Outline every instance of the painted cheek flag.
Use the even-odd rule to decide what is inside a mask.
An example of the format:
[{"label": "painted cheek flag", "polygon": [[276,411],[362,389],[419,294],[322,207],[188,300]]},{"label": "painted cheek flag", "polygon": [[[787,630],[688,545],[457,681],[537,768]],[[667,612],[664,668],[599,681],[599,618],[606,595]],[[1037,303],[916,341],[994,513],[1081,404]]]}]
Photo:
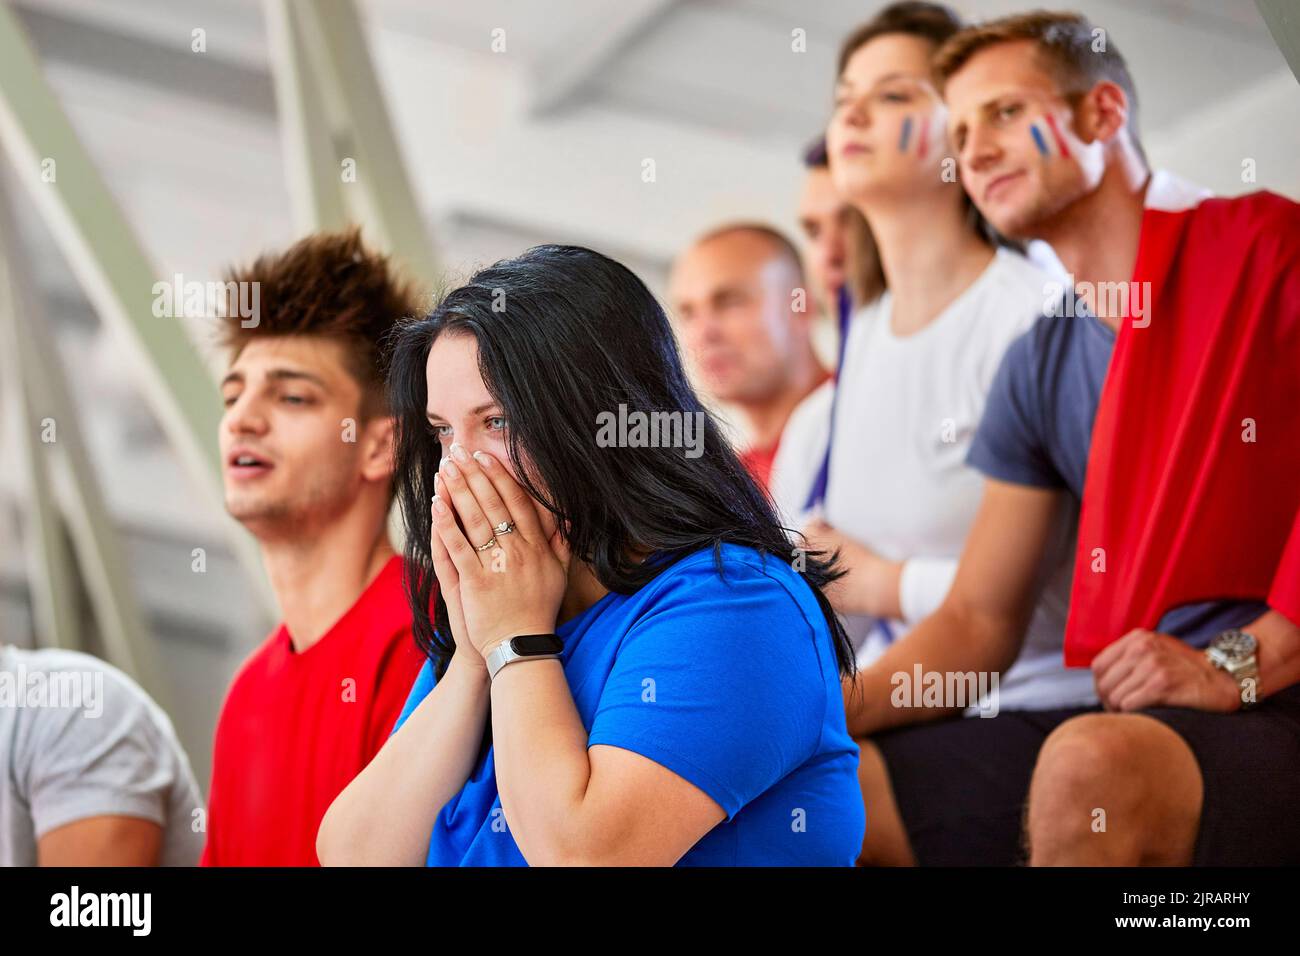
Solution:
[{"label": "painted cheek flag", "polygon": [[1045,157],[1049,154],[1049,149],[1041,131],[1036,123],[1031,123],[1029,129],[1036,147],[1041,155]]},{"label": "painted cheek flag", "polygon": [[1070,158],[1070,151],[1053,114],[1049,113],[1045,115],[1045,120],[1051,132],[1060,154],[1064,158]]},{"label": "painted cheek flag", "polygon": [[[925,159],[928,149],[929,130],[931,123],[931,118],[927,117],[919,121],[920,131],[917,146],[917,159]],[[900,131],[899,151],[906,153],[910,142],[913,125],[913,117],[909,115],[904,118]]]},{"label": "painted cheek flag", "polygon": [[1210,199],[1182,212],[1145,211],[1133,282],[1149,282],[1148,311],[1137,325],[1128,316],[1122,321],[1094,423],[1079,523],[1078,546],[1065,643],[1066,666],[1087,666],[1100,650],[1134,628],[1154,628],[1165,612],[1185,603],[1222,599],[1259,599],[1300,625],[1300,205],[1274,194],[1261,192],[1233,199]]},{"label": "painted cheek flag", "polygon": [[[1071,156],[1068,145],[1061,132],[1060,128],[1052,114],[1045,114],[1045,122],[1049,129],[1061,157],[1067,158]],[[1050,150],[1046,139],[1037,122],[1032,122],[1029,127],[1031,136],[1039,153],[1045,158],[1049,156]]]}]

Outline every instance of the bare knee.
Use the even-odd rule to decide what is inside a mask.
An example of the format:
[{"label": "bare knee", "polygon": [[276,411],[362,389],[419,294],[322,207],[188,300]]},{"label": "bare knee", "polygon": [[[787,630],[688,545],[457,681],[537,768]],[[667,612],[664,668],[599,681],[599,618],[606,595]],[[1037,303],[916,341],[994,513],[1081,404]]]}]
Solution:
[{"label": "bare knee", "polygon": [[1115,865],[1165,864],[1172,865],[1189,862],[1201,809],[1201,778],[1195,759],[1185,742],[1173,730],[1151,718],[1135,714],[1088,714],[1066,721],[1047,738],[1040,752],[1031,783],[1026,816],[1027,835],[1032,864]]}]

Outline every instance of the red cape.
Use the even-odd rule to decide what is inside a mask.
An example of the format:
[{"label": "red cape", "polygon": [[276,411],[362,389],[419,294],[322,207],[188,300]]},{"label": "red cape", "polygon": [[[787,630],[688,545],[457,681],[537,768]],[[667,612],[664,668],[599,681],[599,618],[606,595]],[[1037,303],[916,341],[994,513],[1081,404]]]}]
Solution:
[{"label": "red cape", "polygon": [[1127,317],[1121,324],[1094,424],[1081,511],[1065,656],[1066,666],[1085,666],[1103,648],[1134,628],[1154,629],[1165,612],[1184,603],[1222,599],[1261,599],[1300,625],[1300,205],[1266,191],[1234,199],[1209,199],[1184,212],[1145,211],[1133,281],[1151,283],[1144,328]]}]

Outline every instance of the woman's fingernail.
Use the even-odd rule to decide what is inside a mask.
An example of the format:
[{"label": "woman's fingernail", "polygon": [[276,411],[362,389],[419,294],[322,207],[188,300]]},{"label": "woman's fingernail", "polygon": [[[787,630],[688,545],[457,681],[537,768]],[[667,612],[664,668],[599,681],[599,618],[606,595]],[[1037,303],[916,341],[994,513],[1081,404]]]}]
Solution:
[{"label": "woman's fingernail", "polygon": [[432,499],[432,505],[435,512],[440,515],[445,515],[447,512],[447,508],[445,504],[439,496],[435,495]]},{"label": "woman's fingernail", "polygon": [[459,470],[454,463],[449,459],[443,459],[441,465],[441,469],[444,474],[449,477],[454,478],[459,476]]},{"label": "woman's fingernail", "polygon": [[494,463],[493,457],[481,451],[477,451],[473,453],[473,457],[480,463],[480,465],[486,469],[491,467]]},{"label": "woman's fingernail", "polygon": [[458,443],[453,443],[450,448],[452,456],[458,461],[463,463],[468,462],[469,457],[462,445]]}]

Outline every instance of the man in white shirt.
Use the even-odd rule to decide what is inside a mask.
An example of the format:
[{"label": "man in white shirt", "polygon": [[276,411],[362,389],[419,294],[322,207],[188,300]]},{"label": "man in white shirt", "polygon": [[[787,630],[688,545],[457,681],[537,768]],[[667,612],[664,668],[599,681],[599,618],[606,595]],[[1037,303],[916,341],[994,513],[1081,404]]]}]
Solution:
[{"label": "man in white shirt", "polygon": [[0,866],[191,866],[197,863],[203,844],[203,801],[186,756],[165,713],[125,674],[92,656],[67,650],[26,650],[0,644]]}]

